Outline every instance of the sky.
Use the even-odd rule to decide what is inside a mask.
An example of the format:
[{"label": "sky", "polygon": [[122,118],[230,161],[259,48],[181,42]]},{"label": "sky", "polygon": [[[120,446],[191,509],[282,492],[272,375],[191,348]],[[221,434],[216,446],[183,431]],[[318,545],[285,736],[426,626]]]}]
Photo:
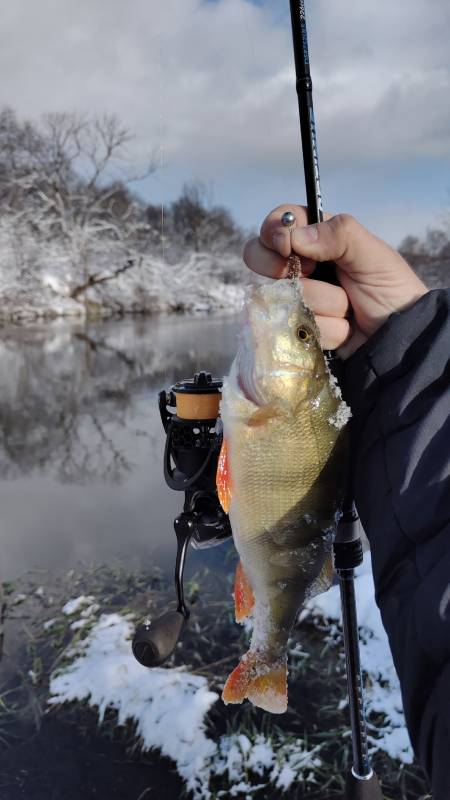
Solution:
[{"label": "sky", "polygon": [[[305,199],[288,0],[128,0],[38,0],[17,0],[4,6],[0,26],[0,68],[2,76],[2,101],[33,120],[48,111],[76,110],[87,114],[116,113],[136,136],[128,149],[128,158],[138,172],[150,154],[157,160],[158,171],[135,187],[149,202],[167,204],[178,196],[185,182],[203,181],[207,203],[227,206],[245,228],[258,228],[266,213],[281,202],[302,203]],[[376,233],[396,245],[406,234],[422,235],[428,227],[441,225],[450,208],[450,10],[448,0],[393,2],[389,0],[306,0],[308,31],[324,206],[332,212],[351,212]]]}]

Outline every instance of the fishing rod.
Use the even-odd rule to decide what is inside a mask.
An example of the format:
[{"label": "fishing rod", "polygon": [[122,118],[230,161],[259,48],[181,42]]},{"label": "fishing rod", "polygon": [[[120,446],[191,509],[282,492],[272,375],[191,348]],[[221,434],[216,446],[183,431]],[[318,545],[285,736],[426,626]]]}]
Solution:
[{"label": "fishing rod", "polygon": [[[339,579],[343,624],[343,631],[352,740],[353,764],[347,775],[345,800],[382,800],[382,794],[378,779],[371,766],[368,751],[367,729],[365,718],[354,579],[354,569],[362,563],[363,556],[358,517],[352,497],[348,496],[344,502],[342,515],[333,547],[335,568]],[[290,9],[299,114],[309,224],[323,222],[323,206],[320,179],[317,138],[313,101],[313,93],[304,0],[290,0]],[[312,277],[326,282],[337,283],[335,266],[328,263],[317,264]],[[288,227],[295,223],[295,216],[289,211],[283,215],[282,223]],[[332,353],[332,362],[337,361]]]},{"label": "fishing rod", "polygon": [[[209,373],[199,372],[191,379],[179,382],[159,395],[159,409],[166,436],[164,460],[164,474],[167,486],[184,494],[183,510],[174,521],[177,544],[175,571],[176,608],[155,619],[144,618],[137,628],[132,643],[132,650],[137,660],[146,667],[161,666],[172,654],[189,617],[183,589],[183,577],[189,543],[196,549],[214,546],[230,538],[232,534],[229,519],[220,506],[216,489],[216,469],[223,436],[219,412],[219,405],[222,382],[213,379]],[[353,502],[347,500],[334,545],[334,561],[340,585],[353,750],[353,765],[347,777],[346,800],[383,800],[379,784],[369,762],[362,687],[354,581],[354,570],[362,561],[362,549],[357,516]],[[315,223],[323,221],[323,212],[305,13],[304,0],[290,0],[298,99],[309,222]],[[318,264],[314,274],[314,278],[337,283],[334,265]],[[283,215],[283,224],[290,227],[296,220],[291,211]]]}]

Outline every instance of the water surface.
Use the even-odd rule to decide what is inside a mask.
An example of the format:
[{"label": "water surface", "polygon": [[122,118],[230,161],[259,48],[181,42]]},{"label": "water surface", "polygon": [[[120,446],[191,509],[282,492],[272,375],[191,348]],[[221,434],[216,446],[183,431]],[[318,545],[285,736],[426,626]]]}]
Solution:
[{"label": "water surface", "polygon": [[11,579],[32,568],[69,569],[81,561],[108,563],[118,559],[133,566],[155,563],[164,568],[171,563],[175,547],[172,521],[182,508],[182,495],[167,489],[162,474],[164,435],[157,406],[157,392],[203,368],[219,377],[226,373],[236,348],[238,317],[193,317],[173,315],[108,321],[92,325],[62,321],[34,326],[3,328],[0,338],[0,467],[1,548],[0,579]]}]

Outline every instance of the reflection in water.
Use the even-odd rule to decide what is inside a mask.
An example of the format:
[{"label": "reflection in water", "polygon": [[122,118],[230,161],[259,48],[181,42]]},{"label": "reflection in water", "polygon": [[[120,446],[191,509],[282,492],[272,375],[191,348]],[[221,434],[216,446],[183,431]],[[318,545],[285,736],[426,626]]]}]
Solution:
[{"label": "reflection in water", "polygon": [[157,392],[203,368],[221,377],[227,370],[236,348],[237,317],[210,318],[168,317],[146,318],[111,321],[88,326],[64,323],[3,330],[0,345],[0,501],[2,512],[0,579],[10,578],[33,566],[70,568],[78,559],[102,561],[118,558],[127,560],[152,558],[159,563],[173,553],[172,519],[181,508],[182,497],[166,488],[162,475],[163,431],[157,407]]}]

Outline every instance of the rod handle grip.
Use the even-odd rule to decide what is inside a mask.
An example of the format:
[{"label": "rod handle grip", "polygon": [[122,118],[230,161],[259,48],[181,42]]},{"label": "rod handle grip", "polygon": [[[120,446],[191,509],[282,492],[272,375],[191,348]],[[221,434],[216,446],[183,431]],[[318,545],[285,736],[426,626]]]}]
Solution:
[{"label": "rod handle grip", "polygon": [[347,776],[345,794],[341,800],[383,800],[383,795],[377,775],[373,771],[370,778],[366,779],[357,779],[351,769]]}]

